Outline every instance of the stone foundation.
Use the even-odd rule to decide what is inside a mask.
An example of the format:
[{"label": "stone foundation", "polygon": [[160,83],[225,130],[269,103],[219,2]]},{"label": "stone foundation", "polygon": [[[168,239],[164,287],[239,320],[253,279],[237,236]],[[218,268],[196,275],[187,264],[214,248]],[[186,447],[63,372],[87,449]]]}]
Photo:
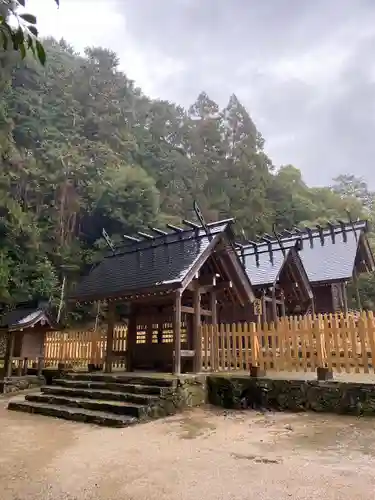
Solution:
[{"label": "stone foundation", "polygon": [[8,377],[4,378],[0,383],[0,394],[7,394],[14,393],[25,390],[39,387],[45,384],[45,380],[44,377],[40,377],[33,375],[26,375],[28,376],[14,377],[16,376]]},{"label": "stone foundation", "polygon": [[153,418],[175,414],[177,412],[187,408],[198,406],[206,403],[207,395],[206,376],[193,375],[189,376],[181,376],[176,379],[171,386],[163,389],[158,402],[149,408],[149,416]]},{"label": "stone foundation", "polygon": [[267,378],[257,378],[229,376],[212,376],[207,377],[208,402],[217,406],[236,409],[242,408],[244,403],[248,402],[251,407],[251,394],[259,394],[259,389],[264,391],[267,408],[282,411],[310,411],[358,415],[375,415],[375,384],[336,382],[331,380],[322,382],[301,380],[274,380]]}]

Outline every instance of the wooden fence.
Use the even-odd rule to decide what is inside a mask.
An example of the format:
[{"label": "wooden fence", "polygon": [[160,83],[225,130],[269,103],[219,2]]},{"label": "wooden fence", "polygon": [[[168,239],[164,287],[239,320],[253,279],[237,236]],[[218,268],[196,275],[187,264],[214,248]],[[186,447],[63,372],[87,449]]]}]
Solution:
[{"label": "wooden fence", "polygon": [[[254,323],[238,324],[203,325],[201,329],[202,333],[202,350],[203,370],[208,371],[248,371],[250,364],[257,365],[266,370],[287,371],[315,371],[318,366],[327,366],[331,371],[354,373],[375,371],[375,318],[372,312],[356,315],[325,315],[281,318],[278,322],[264,325]],[[86,368],[89,363],[101,364],[104,360],[106,347],[105,330],[95,331],[80,331],[54,332],[47,336],[45,347],[45,366],[57,366],[60,361],[73,368]],[[121,352],[126,351],[126,326],[116,326],[114,333],[114,351]],[[125,359],[119,358],[112,363],[115,368],[125,369]],[[146,341],[140,338],[136,343]]]},{"label": "wooden fence", "polygon": [[203,366],[205,371],[248,371],[250,363],[266,370],[285,371],[315,371],[317,367],[327,367],[332,371],[352,373],[368,373],[375,370],[375,320],[373,312],[357,315],[325,315],[282,318],[278,322],[264,325],[255,324],[207,325],[202,326],[203,348]]},{"label": "wooden fence", "polygon": [[[106,347],[106,330],[89,330],[85,331],[79,330],[73,330],[64,332],[53,332],[47,335],[45,346],[45,367],[57,366],[60,361],[73,368],[87,368],[88,363],[99,364],[104,362]],[[116,326],[114,331],[113,350],[122,352],[126,350],[126,336],[127,330],[125,326]],[[125,369],[125,363],[124,359],[119,359],[113,362],[114,367]]]}]

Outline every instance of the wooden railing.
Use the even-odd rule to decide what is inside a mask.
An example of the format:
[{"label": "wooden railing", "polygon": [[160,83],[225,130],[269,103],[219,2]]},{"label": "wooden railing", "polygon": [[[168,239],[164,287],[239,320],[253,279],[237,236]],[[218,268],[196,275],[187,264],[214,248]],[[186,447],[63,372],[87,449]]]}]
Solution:
[{"label": "wooden railing", "polygon": [[351,314],[345,316],[341,314],[282,318],[275,323],[263,325],[256,324],[206,325],[202,326],[203,357],[203,369],[211,371],[248,371],[250,364],[269,370],[284,371],[315,371],[317,367],[326,367],[333,371],[350,373],[371,372],[375,370],[375,319],[372,312],[362,313],[357,317]]}]

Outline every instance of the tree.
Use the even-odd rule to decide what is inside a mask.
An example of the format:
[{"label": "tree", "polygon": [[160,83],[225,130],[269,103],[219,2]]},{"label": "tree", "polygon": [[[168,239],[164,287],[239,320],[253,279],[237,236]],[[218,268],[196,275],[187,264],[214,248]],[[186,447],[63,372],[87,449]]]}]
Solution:
[{"label": "tree", "polygon": [[[44,66],[46,58],[44,47],[38,39],[38,31],[36,27],[36,18],[33,14],[25,13],[19,14],[18,9],[25,6],[26,0],[0,0],[0,42],[4,51],[6,51],[10,48],[19,53],[23,60],[26,56],[27,51],[31,51],[32,53],[39,61]],[[59,5],[59,0],[54,0],[58,7]],[[16,22],[14,27],[11,20]]]},{"label": "tree", "polygon": [[339,176],[334,179],[334,183],[332,187],[333,192],[338,194],[341,198],[354,198],[360,202],[366,210],[366,211],[371,212],[374,208],[375,192],[370,191],[367,184],[363,179],[351,174],[344,174]]},{"label": "tree", "polygon": [[[49,64],[43,66],[31,57],[21,60],[14,51],[0,51],[3,68],[0,74],[0,301],[11,303],[41,294],[57,298],[67,269],[73,269],[68,281],[73,281],[103,254],[102,228],[106,230],[114,242],[123,242],[122,235],[148,229],[148,225],[163,226],[168,222],[178,224],[182,218],[194,219],[193,200],[198,200],[207,220],[234,217],[249,239],[260,233],[271,231],[274,223],[279,230],[297,225],[314,224],[347,217],[346,209],[355,218],[369,214],[364,197],[353,196],[349,189],[313,188],[306,185],[299,170],[290,164],[276,170],[264,150],[264,140],[244,105],[233,94],[224,110],[203,91],[192,106],[186,109],[168,101],[148,98],[119,68],[117,55],[104,47],[89,47],[83,56],[77,54],[67,41],[49,38],[42,40]],[[371,303],[371,287],[368,282],[361,290]]]}]

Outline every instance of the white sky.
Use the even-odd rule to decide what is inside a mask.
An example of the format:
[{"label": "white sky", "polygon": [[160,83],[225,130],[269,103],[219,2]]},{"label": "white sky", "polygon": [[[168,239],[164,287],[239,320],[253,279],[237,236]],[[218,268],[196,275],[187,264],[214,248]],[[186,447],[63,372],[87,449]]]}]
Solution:
[{"label": "white sky", "polygon": [[178,65],[173,61],[159,53],[145,53],[137,49],[135,43],[128,35],[126,28],[126,17],[118,11],[118,3],[114,0],[61,0],[59,9],[53,0],[29,0],[26,10],[36,15],[38,29],[41,36],[51,35],[57,39],[63,38],[81,53],[86,46],[100,46],[114,50],[119,55],[121,69],[147,94],[153,97],[160,97],[158,93],[159,83],[165,79],[170,74],[178,72]]},{"label": "white sky", "polygon": [[[53,0],[26,0],[27,11],[37,16],[37,25],[42,36],[51,35],[57,39],[63,38],[80,52],[87,46],[101,46],[115,51],[119,56],[121,68],[148,96],[173,101],[186,107],[193,103],[200,92],[205,91],[222,106],[228,102],[230,94],[234,92],[246,107],[266,141],[266,151],[276,165],[291,163],[302,170],[305,180],[311,184],[327,184],[339,173],[355,173],[375,185],[375,175],[372,163],[375,153],[374,129],[375,73],[374,53],[375,41],[375,0],[62,0],[59,10]],[[234,40],[236,51],[231,49]]]}]

